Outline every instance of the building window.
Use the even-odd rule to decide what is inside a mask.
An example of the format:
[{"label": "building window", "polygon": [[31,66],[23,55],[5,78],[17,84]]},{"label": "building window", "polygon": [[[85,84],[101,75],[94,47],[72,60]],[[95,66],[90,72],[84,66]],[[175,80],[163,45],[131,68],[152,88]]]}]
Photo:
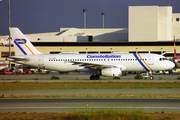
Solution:
[{"label": "building window", "polygon": [[[9,52],[1,52],[1,56],[2,58],[5,57],[9,57]],[[11,56],[15,56],[15,52],[11,52]]]},{"label": "building window", "polygon": [[60,54],[62,52],[50,52],[50,54]]},{"label": "building window", "polygon": [[179,18],[176,18],[176,21],[179,21]]},{"label": "building window", "polygon": [[79,54],[86,54],[86,51],[79,51]]},{"label": "building window", "polygon": [[111,53],[111,51],[100,51],[101,54],[104,54]]},{"label": "building window", "polygon": [[97,52],[99,51],[90,51],[86,53],[90,54],[99,53]]}]

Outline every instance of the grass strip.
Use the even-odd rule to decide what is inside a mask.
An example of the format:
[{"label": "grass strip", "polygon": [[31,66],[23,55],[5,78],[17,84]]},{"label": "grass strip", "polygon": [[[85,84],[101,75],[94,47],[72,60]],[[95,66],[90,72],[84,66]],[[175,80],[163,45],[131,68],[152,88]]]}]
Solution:
[{"label": "grass strip", "polygon": [[156,89],[165,88],[180,88],[180,82],[173,82],[175,83],[167,82],[163,83],[159,82],[160,83],[155,83],[137,82],[106,82],[108,83],[102,82],[94,82],[90,83],[84,82],[60,82],[48,83],[30,82],[16,82],[8,83],[2,82],[4,83],[0,83],[0,90],[44,90],[61,89],[143,89],[158,88]]},{"label": "grass strip", "polygon": [[25,112],[21,113],[0,113],[0,119],[5,120],[28,120],[58,120],[56,119],[65,120],[173,120],[179,120],[180,118],[180,113],[142,113],[138,111],[128,112],[118,112],[110,110],[111,111],[104,111],[85,113],[29,113]]},{"label": "grass strip", "polygon": [[155,95],[151,94],[135,95],[131,95],[120,94],[116,95],[21,95],[19,96],[15,95],[5,96],[1,96],[0,98],[180,98],[180,95],[170,95],[172,94],[164,95]]}]

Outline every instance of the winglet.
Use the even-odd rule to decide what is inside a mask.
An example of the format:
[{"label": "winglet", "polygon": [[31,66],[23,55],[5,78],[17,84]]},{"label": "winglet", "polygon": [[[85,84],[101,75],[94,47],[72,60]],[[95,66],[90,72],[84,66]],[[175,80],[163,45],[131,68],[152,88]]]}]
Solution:
[{"label": "winglet", "polygon": [[11,27],[9,28],[10,32],[14,45],[16,55],[28,55],[43,54],[39,52],[26,37],[17,27]]}]

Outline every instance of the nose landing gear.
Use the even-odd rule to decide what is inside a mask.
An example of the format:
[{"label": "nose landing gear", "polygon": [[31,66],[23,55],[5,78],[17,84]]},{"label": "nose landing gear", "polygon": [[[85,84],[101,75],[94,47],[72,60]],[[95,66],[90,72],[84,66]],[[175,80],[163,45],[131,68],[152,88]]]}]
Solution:
[{"label": "nose landing gear", "polygon": [[154,78],[152,75],[148,78],[151,80],[155,79]]},{"label": "nose landing gear", "polygon": [[150,71],[149,74],[149,79],[152,80],[155,78],[152,76],[152,71]]}]

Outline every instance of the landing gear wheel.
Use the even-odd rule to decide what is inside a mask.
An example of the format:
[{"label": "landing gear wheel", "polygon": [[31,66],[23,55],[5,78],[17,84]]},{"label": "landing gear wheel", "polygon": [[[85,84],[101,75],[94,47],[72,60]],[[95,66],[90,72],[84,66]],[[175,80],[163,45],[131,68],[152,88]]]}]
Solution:
[{"label": "landing gear wheel", "polygon": [[99,80],[100,76],[96,74],[94,74],[90,76],[90,80]]},{"label": "landing gear wheel", "polygon": [[152,76],[150,76],[149,79],[152,80],[155,78]]},{"label": "landing gear wheel", "polygon": [[169,70],[169,74],[172,74],[172,70]]}]

